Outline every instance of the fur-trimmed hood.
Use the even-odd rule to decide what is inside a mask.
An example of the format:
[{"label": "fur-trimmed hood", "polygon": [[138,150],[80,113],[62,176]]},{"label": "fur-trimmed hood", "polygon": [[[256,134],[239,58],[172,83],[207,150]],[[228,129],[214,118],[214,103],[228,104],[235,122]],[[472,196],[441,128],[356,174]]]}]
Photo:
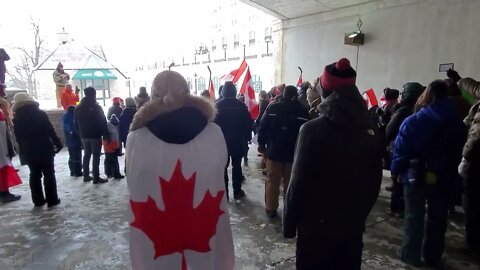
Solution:
[{"label": "fur-trimmed hood", "polygon": [[202,132],[209,122],[213,121],[216,114],[216,110],[211,102],[205,98],[186,95],[175,103],[171,104],[167,104],[161,99],[154,99],[144,105],[135,115],[129,131],[134,131],[146,127],[159,139],[168,143],[179,144],[183,144],[189,142]]},{"label": "fur-trimmed hood", "polygon": [[180,100],[175,104],[165,104],[162,99],[158,99],[152,100],[148,102],[141,108],[138,111],[135,115],[130,130],[133,131],[144,127],[151,121],[163,114],[175,111],[183,107],[190,107],[199,110],[209,123],[214,120],[216,114],[216,110],[213,104],[208,100],[202,97],[190,96],[186,96],[181,100]]},{"label": "fur-trimmed hood", "polygon": [[31,106],[33,105],[39,107],[39,103],[32,99],[31,99],[20,102],[15,102],[12,107],[12,111],[15,112],[19,109],[26,106]]}]

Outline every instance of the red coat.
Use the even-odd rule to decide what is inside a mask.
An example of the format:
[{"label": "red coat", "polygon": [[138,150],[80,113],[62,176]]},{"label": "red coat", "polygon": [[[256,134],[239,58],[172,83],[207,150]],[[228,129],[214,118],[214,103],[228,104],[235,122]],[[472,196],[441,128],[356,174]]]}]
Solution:
[{"label": "red coat", "polygon": [[75,106],[79,100],[79,99],[78,95],[74,93],[71,89],[65,89],[61,94],[61,104],[65,111],[69,106],[73,105]]}]

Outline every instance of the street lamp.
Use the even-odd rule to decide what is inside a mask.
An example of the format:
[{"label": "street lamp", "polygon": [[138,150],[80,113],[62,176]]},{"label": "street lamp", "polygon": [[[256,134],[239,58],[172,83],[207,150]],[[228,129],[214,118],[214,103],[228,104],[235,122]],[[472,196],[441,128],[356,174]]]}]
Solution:
[{"label": "street lamp", "polygon": [[270,56],[269,47],[269,43],[273,42],[272,37],[272,31],[271,27],[267,27],[265,30],[265,35],[264,39],[266,43],[267,49],[266,47],[267,51],[265,56]]},{"label": "street lamp", "polygon": [[226,53],[227,47],[227,37],[223,37],[222,40],[222,47],[224,51],[224,61],[228,60],[227,59],[227,55]]}]

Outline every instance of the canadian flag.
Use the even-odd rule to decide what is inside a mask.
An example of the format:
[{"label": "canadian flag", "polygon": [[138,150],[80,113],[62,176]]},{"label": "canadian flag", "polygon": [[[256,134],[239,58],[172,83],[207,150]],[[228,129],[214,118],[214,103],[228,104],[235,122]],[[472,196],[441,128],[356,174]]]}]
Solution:
[{"label": "canadian flag", "polygon": [[302,75],[300,75],[297,82],[297,88],[300,88],[302,83],[303,83],[303,80]]},{"label": "canadian flag", "polygon": [[209,84],[209,91],[210,99],[214,101],[216,100],[215,93],[215,91],[213,83],[211,78],[210,77]]},{"label": "canadian flag", "polygon": [[21,184],[22,182],[15,169],[14,169],[8,156],[9,149],[8,144],[9,143],[7,138],[9,137],[8,132],[5,115],[0,108],[0,131],[1,135],[0,136],[0,191],[8,191],[10,187],[12,187]]},{"label": "canadian flag", "polygon": [[373,107],[378,106],[378,100],[375,93],[373,89],[368,89],[368,90],[364,92],[363,97],[365,101],[368,108],[369,109]]},{"label": "canadian flag", "polygon": [[232,81],[235,85],[240,78],[243,73],[244,73],[248,66],[245,59],[244,59],[241,64],[239,68],[232,71],[222,76],[220,79],[226,81]]},{"label": "canadian flag", "polygon": [[245,103],[250,113],[252,119],[256,119],[258,117],[259,113],[259,106],[257,102],[256,101],[255,94],[254,90],[252,86],[252,79],[251,74],[249,69],[247,69],[247,73],[246,74],[241,88],[240,91],[241,94],[244,94],[245,98]]}]

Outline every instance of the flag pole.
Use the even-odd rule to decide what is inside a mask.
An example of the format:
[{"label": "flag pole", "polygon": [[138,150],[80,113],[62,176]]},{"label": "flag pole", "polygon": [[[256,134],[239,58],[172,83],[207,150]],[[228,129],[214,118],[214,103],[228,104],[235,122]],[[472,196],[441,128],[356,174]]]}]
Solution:
[{"label": "flag pole", "polygon": [[299,65],[298,68],[300,71],[300,76],[303,76],[303,71],[301,67]]},{"label": "flag pole", "polygon": [[209,72],[209,85],[211,82],[212,73],[210,68],[208,64],[207,67],[207,68]]}]

